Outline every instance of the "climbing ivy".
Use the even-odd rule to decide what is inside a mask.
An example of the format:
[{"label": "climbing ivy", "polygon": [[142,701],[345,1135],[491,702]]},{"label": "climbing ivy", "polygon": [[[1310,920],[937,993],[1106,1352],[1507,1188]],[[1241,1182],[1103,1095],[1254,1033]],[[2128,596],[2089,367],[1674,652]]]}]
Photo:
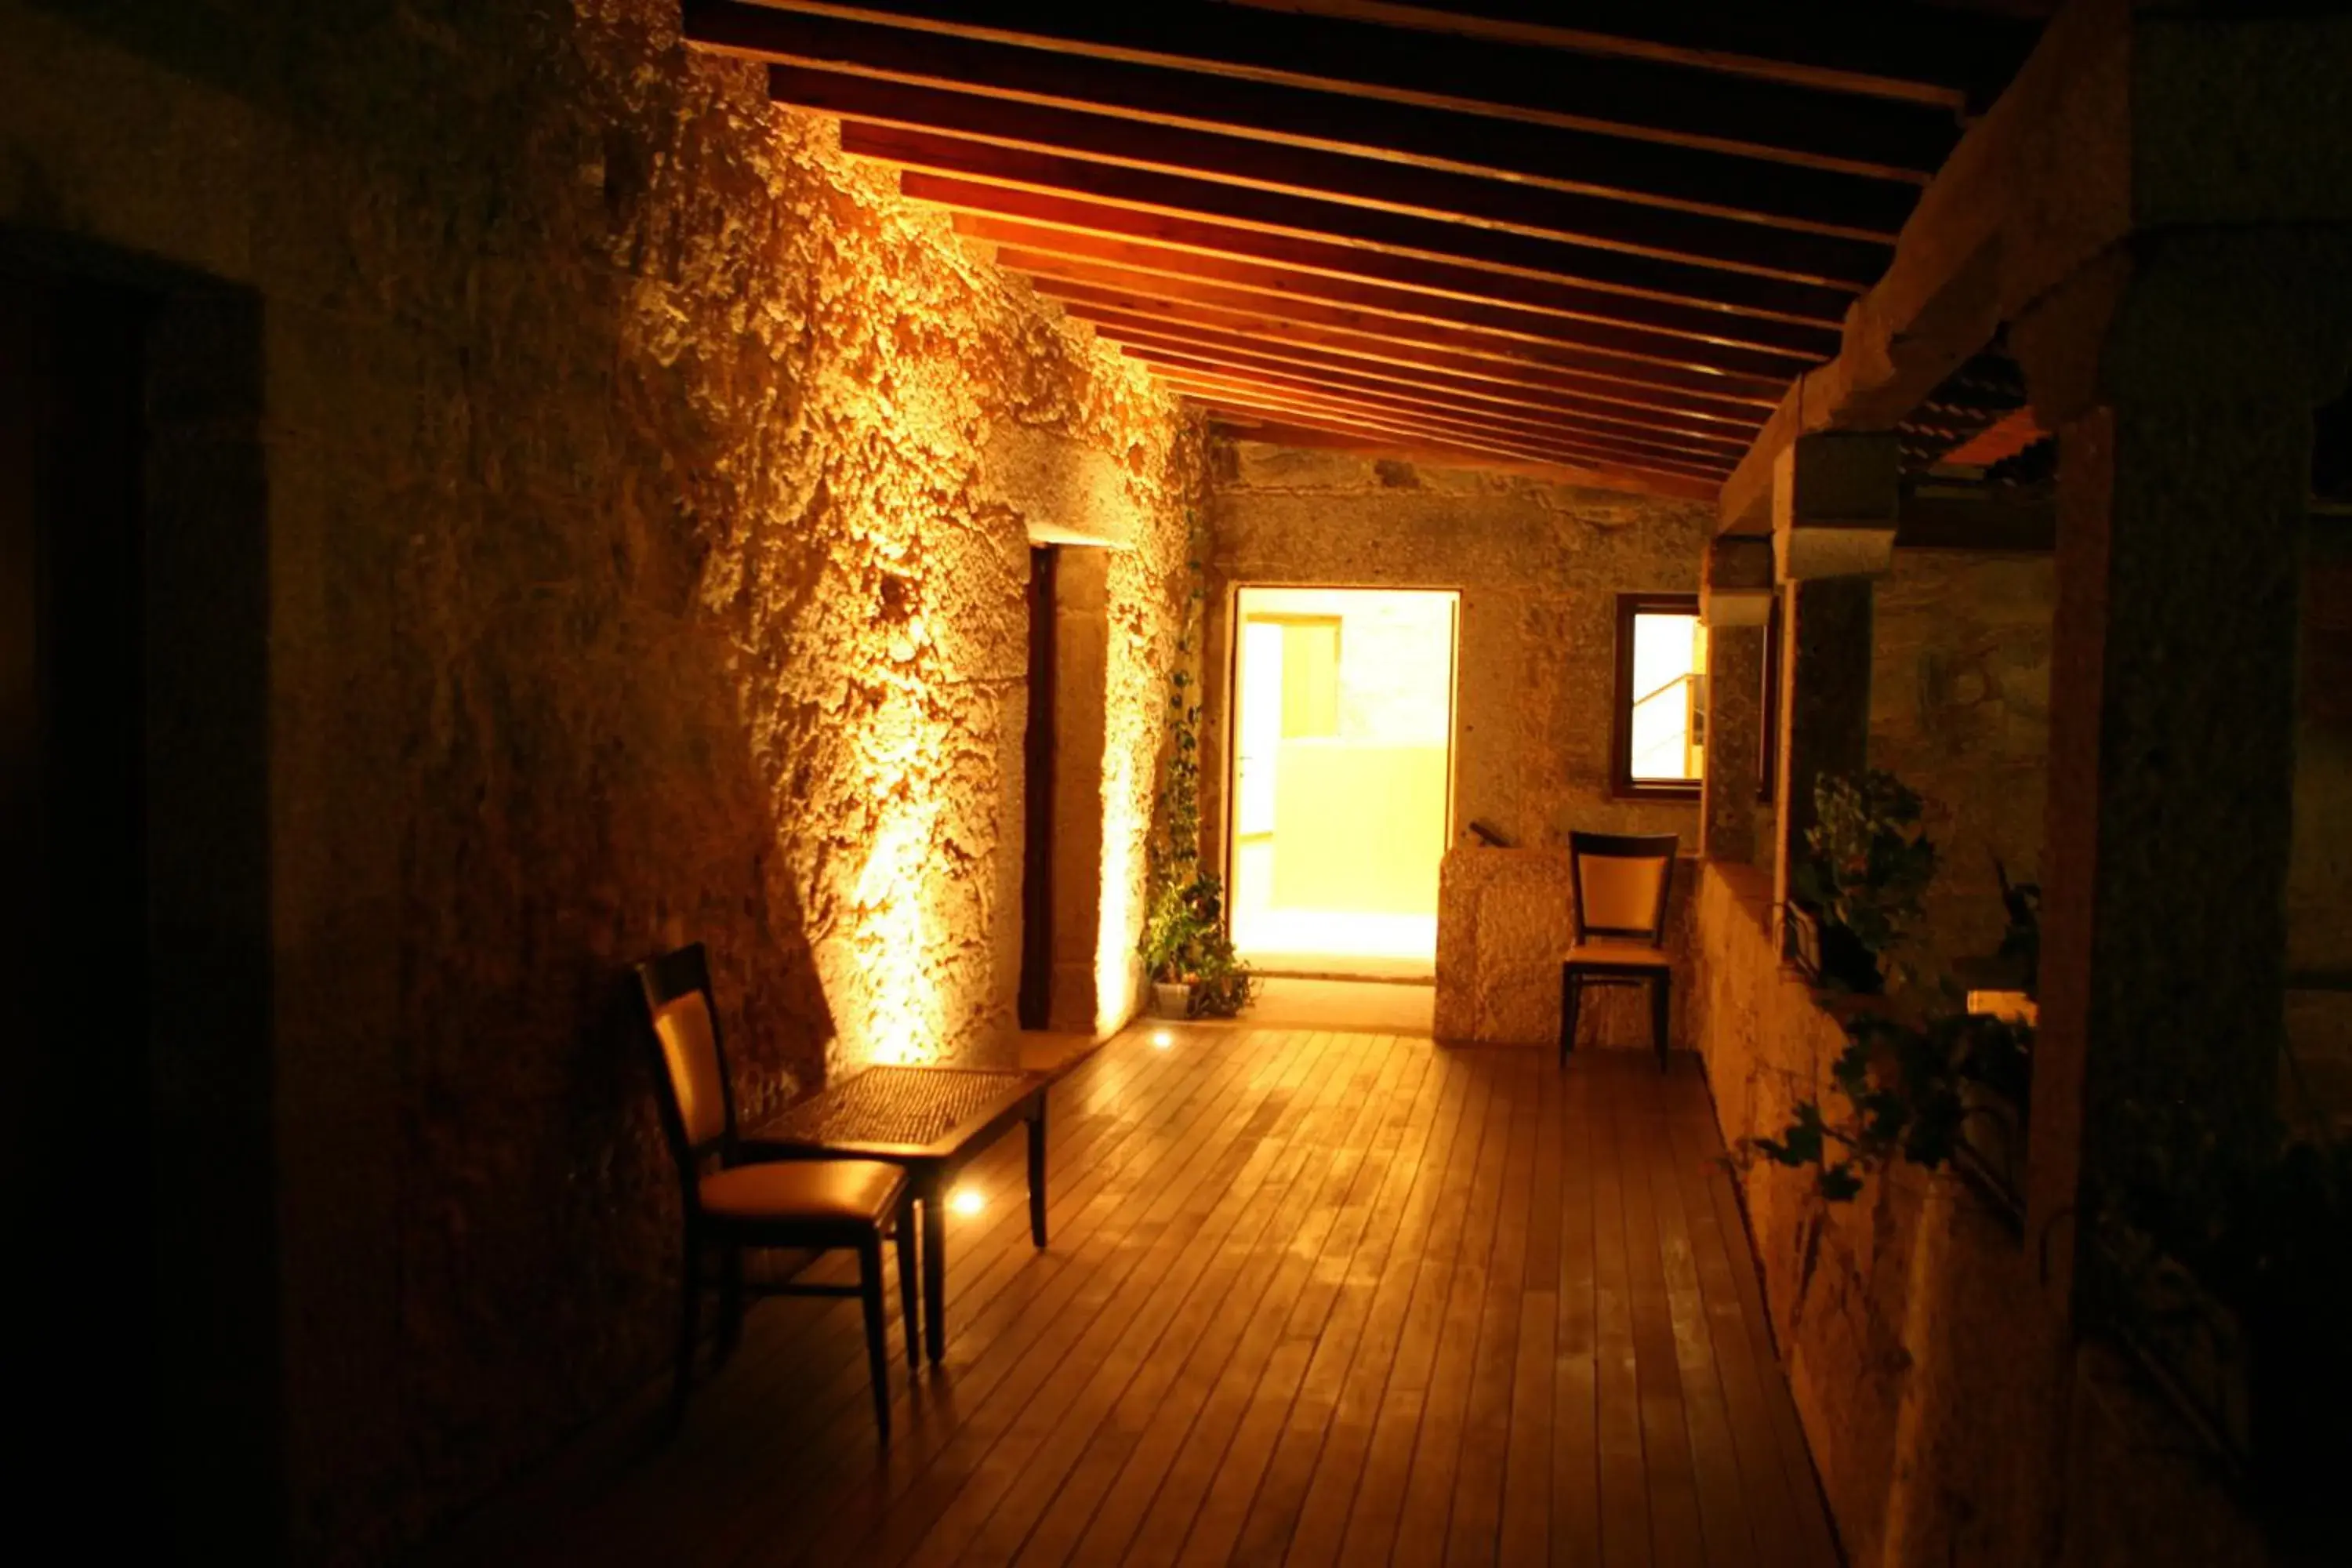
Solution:
[{"label": "climbing ivy", "polygon": [[1155,804],[1155,831],[1149,852],[1149,910],[1139,950],[1152,981],[1190,984],[1190,1010],[1194,1016],[1234,1016],[1248,1005],[1258,983],[1235,953],[1227,924],[1222,879],[1202,866],[1200,854],[1201,704],[1192,666],[1200,637],[1206,577],[1200,555],[1201,534],[1195,521],[1184,618],[1166,681],[1170,735]]}]

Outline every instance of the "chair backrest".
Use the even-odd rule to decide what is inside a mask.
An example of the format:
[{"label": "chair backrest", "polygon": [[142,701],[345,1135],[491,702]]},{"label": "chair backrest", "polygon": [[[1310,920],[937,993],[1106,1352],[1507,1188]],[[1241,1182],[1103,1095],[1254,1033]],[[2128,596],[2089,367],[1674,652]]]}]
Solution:
[{"label": "chair backrest", "polygon": [[1572,900],[1579,942],[1592,935],[1638,938],[1662,946],[1666,907],[1678,837],[1673,834],[1635,836],[1570,832]]},{"label": "chair backrest", "polygon": [[719,1022],[711,995],[705,948],[698,942],[635,965],[649,1035],[656,1048],[664,1128],[691,1191],[693,1173],[704,1155],[732,1142],[734,1131],[734,1109]]}]

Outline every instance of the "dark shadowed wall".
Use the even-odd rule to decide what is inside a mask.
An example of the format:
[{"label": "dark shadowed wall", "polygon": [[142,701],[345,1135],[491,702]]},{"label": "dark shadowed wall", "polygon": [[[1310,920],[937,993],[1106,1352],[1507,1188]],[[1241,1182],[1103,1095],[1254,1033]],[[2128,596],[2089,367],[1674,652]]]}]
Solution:
[{"label": "dark shadowed wall", "polygon": [[[1146,380],[898,198],[889,176],[843,159],[831,123],[771,108],[756,68],[692,58],[677,46],[675,0],[0,4],[0,223],[239,285],[258,310],[267,562],[249,619],[266,616],[269,1061],[256,1088],[274,1128],[284,1497],[298,1556],[373,1561],[419,1537],[660,1365],[671,1308],[674,1203],[639,1053],[608,1026],[621,966],[663,943],[710,942],[747,1110],[765,1110],[838,1066],[885,1056],[981,1059],[1003,1051],[1018,955],[1026,524],[1056,509],[1119,514],[1133,545],[1109,565],[1103,951],[1130,946],[1197,437]],[[1022,453],[1018,503],[989,470],[992,449]]]}]

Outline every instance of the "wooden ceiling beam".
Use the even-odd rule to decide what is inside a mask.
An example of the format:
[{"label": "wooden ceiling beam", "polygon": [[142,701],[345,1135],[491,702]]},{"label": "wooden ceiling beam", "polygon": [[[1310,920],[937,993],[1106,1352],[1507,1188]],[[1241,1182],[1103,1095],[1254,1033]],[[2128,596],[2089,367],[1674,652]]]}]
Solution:
[{"label": "wooden ceiling beam", "polygon": [[[1759,427],[1766,411],[1727,404],[1685,406],[1633,394],[1614,384],[1555,372],[1540,364],[1433,348],[1364,334],[1305,326],[1250,311],[1165,298],[1150,288],[1138,291],[1100,286],[1050,273],[1030,273],[1032,286],[1083,319],[1098,320],[1097,311],[1151,322],[1159,331],[1255,347],[1263,353],[1396,378],[1445,384],[1459,381],[1477,384],[1502,395],[1527,397],[1616,420],[1735,435],[1744,442]],[[1006,267],[1026,271],[1015,254],[999,258]]]},{"label": "wooden ceiling beam", "polygon": [[1451,261],[1400,255],[1325,238],[1264,230],[908,169],[899,178],[908,197],[956,210],[1117,238],[1378,287],[1386,297],[1395,290],[1552,316],[1596,329],[1569,337],[1647,358],[1781,384],[1797,371],[1817,361],[1836,334],[1596,289],[1572,281],[1495,271]]},{"label": "wooden ceiling beam", "polygon": [[1545,47],[1733,74],[1821,90],[1888,99],[1958,113],[1995,94],[2030,50],[2035,31],[2031,21],[1979,11],[1970,14],[1871,0],[1859,4],[1810,0],[1801,18],[1754,5],[1692,4],[1687,0],[1580,0],[1571,12],[1549,0],[1239,0],[1265,8],[1452,34],[1507,45]]},{"label": "wooden ceiling beam", "polygon": [[1199,131],[1558,191],[1608,196],[1850,239],[1892,242],[1916,195],[1914,184],[1783,164],[1761,180],[1752,160],[1728,153],[1116,60],[1081,59],[1046,50],[718,0],[686,6],[687,37],[702,47],[743,58],[976,94],[1004,102],[1114,115],[1134,123]]},{"label": "wooden ceiling beam", "polygon": [[1701,430],[1757,431],[1765,409],[1555,369],[1536,359],[1496,355],[1476,341],[1468,348],[1454,348],[1441,328],[1429,332],[1427,343],[1399,336],[1284,320],[1284,312],[1259,312],[1246,295],[1238,307],[1200,302],[1156,287],[1108,287],[1052,270],[1033,270],[1019,251],[1006,251],[1001,263],[1028,275],[1032,289],[1071,306],[1095,306],[1147,315],[1174,331],[1216,331],[1244,336],[1271,353],[1289,353],[1364,367],[1391,367],[1399,372],[1440,372],[1517,390],[1542,390],[1620,418],[1655,418]]},{"label": "wooden ceiling beam", "polygon": [[1620,390],[1628,400],[1697,408],[1769,411],[1778,405],[1784,382],[1694,361],[1687,343],[1508,307],[1465,300],[980,214],[958,213],[953,221],[960,235],[993,245],[1002,264],[1032,273],[1103,282],[1157,297],[1197,300],[1264,315],[1273,321],[1454,349],[1503,360],[1539,364]]},{"label": "wooden ceiling beam", "polygon": [[[1919,183],[1941,163],[1958,131],[1945,108],[1827,94],[1788,84],[1707,73],[1640,59],[1607,58],[1454,36],[1180,0],[1126,5],[1070,5],[1064,0],[1000,0],[977,17],[967,0],[767,0],[779,9],[1022,47],[1077,58],[1146,65],[1735,153],[1742,156]],[[689,0],[689,16],[708,6]]]},{"label": "wooden ceiling beam", "polygon": [[840,142],[845,152],[896,162],[912,181],[923,174],[1107,205],[1164,219],[1200,219],[1277,238],[1330,244],[1396,262],[1441,265],[1535,285],[1607,294],[1621,315],[1639,308],[1710,341],[1782,348],[1815,359],[1833,350],[1839,325],[1856,290],[1764,276],[1316,197],[853,121],[843,123]]},{"label": "wooden ceiling beam", "polygon": [[1753,429],[1698,429],[1626,417],[1623,411],[1596,413],[1588,405],[1548,400],[1547,395],[1430,373],[1383,373],[1379,367],[1271,351],[1244,335],[1197,331],[1121,311],[1077,306],[1070,313],[1125,346],[1196,356],[1235,367],[1310,378],[1328,384],[1425,398],[1587,434],[1736,461],[1752,438]]},{"label": "wooden ceiling beam", "polygon": [[1273,372],[1152,345],[1121,342],[1122,352],[1171,378],[1229,385],[1245,385],[1292,400],[1377,414],[1451,430],[1461,436],[1486,437],[1670,471],[1720,477],[1728,470],[1729,460],[1713,453],[1696,453],[1645,443],[1616,439],[1555,424],[1501,416],[1440,398],[1379,388],[1362,389],[1313,376]]},{"label": "wooden ceiling beam", "polygon": [[1502,458],[1555,464],[1595,472],[1641,477],[1651,488],[1696,500],[1708,500],[1720,482],[1713,476],[1643,464],[1629,464],[1608,457],[1541,443],[1530,443],[1508,435],[1433,423],[1387,410],[1351,406],[1329,400],[1304,398],[1243,382],[1169,373],[1159,377],[1170,391],[1204,406],[1245,411],[1279,419],[1387,432],[1398,437],[1489,453]]},{"label": "wooden ceiling beam", "polygon": [[[1891,240],[1835,237],[1583,191],[1569,191],[1058,108],[1050,108],[794,65],[774,65],[770,71],[770,95],[777,101],[924,137],[925,167],[986,174],[990,165],[969,151],[970,142],[1057,159],[1065,155],[1185,180],[1197,179],[1571,247],[1836,290],[1840,299],[1875,279],[1891,256]],[[1098,197],[1130,186],[1091,174],[1085,180],[1053,164],[1025,163],[1015,177]],[[1146,198],[1198,211],[1181,184],[1141,186]],[[1702,274],[1667,274],[1658,287],[1717,289]],[[1581,261],[1586,271],[1625,272],[1617,263]],[[1263,202],[1241,209],[1265,216]]]}]

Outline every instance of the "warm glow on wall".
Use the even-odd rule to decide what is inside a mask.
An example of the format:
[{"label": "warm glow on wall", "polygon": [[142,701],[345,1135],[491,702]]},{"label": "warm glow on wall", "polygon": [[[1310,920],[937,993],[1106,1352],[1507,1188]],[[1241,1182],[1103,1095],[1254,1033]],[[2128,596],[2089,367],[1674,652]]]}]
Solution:
[{"label": "warm glow on wall", "polygon": [[856,925],[853,946],[865,1013],[859,1053],[868,1062],[888,1065],[918,1064],[934,1059],[940,1053],[939,998],[927,963],[932,930],[926,865],[937,805],[902,803],[883,816],[856,889]]},{"label": "warm glow on wall", "polygon": [[1096,961],[1097,1031],[1104,1034],[1122,1026],[1132,1016],[1140,994],[1140,962],[1134,950],[1141,926],[1141,880],[1139,853],[1149,826],[1143,812],[1137,810],[1133,758],[1115,751],[1106,753],[1105,814]]}]

